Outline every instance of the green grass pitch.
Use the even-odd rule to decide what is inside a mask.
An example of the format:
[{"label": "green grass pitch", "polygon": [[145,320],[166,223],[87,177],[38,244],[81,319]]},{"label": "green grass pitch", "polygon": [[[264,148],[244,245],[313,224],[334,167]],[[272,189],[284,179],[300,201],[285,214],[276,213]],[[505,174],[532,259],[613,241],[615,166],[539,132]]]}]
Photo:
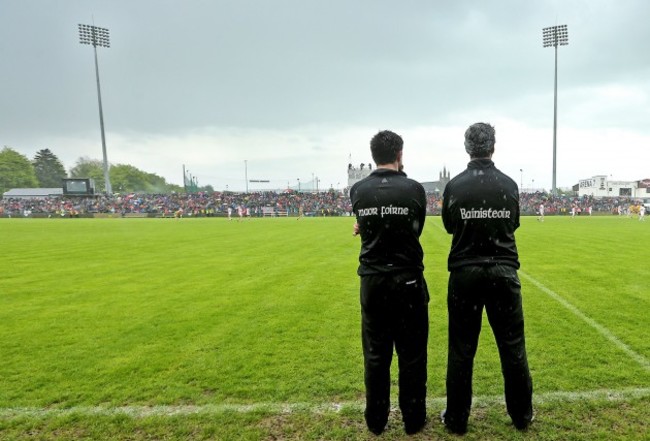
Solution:
[{"label": "green grass pitch", "polygon": [[[364,393],[360,333],[357,266],[359,239],[352,236],[353,218],[249,219],[242,222],[211,218],[185,219],[0,219],[0,439],[296,439],[379,439],[366,432],[362,414]],[[475,364],[474,392],[477,397],[465,439],[646,439],[650,417],[650,271],[649,267],[650,223],[627,217],[605,216],[597,217],[547,217],[543,223],[526,216],[517,232],[529,358],[535,389],[536,421],[526,435],[510,428],[502,399],[502,381],[496,348],[486,319]],[[444,408],[446,356],[446,259],[450,242],[439,217],[428,217],[422,239],[430,298],[429,379],[428,388],[430,421],[421,435],[405,437],[397,414],[391,416],[388,430],[380,439],[452,439],[435,417]]]}]

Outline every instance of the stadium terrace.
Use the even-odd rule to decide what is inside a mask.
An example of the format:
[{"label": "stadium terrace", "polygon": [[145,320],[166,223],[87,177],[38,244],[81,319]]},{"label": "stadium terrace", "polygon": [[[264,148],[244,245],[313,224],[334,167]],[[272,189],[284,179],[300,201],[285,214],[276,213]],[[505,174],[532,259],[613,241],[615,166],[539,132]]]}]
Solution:
[{"label": "stadium terrace", "polygon": [[[236,212],[238,207],[244,207],[248,217],[279,216],[298,216],[301,206],[306,216],[352,216],[352,207],[348,196],[340,192],[302,193],[294,192],[290,193],[264,192],[248,193],[216,192],[214,193],[168,194],[136,194],[113,197],[72,197],[58,196],[43,198],[7,198],[0,200],[0,217],[172,217],[181,209],[185,217],[216,217],[227,216],[229,207]],[[539,204],[544,203],[547,215],[568,215],[574,206],[585,214],[590,206],[594,214],[616,214],[627,213],[640,202],[638,198],[622,197],[596,198],[592,196],[552,196],[545,193],[520,193],[521,215],[536,215]],[[440,215],[441,199],[438,193],[427,193],[427,214],[432,215]]]}]

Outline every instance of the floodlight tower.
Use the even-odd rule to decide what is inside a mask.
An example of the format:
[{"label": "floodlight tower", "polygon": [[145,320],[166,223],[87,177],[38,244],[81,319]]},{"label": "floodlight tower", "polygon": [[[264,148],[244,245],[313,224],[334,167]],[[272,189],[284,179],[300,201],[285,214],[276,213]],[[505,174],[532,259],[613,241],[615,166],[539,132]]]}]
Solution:
[{"label": "floodlight tower", "polygon": [[553,138],[553,164],[552,187],[551,195],[557,195],[556,180],[556,149],[557,127],[557,49],[559,45],[568,45],[568,32],[567,25],[560,25],[544,28],[543,29],[543,47],[555,47],[555,63],[554,86],[554,115]]},{"label": "floodlight tower", "polygon": [[99,70],[98,69],[97,46],[110,48],[109,33],[108,29],[90,25],[78,24],[80,43],[92,45],[94,50],[94,57],[96,73],[96,79],[98,99],[103,159],[103,168],[105,183],[105,190],[107,195],[112,195],[112,190],[109,173],[109,166],[107,156],[102,105],[100,86]]}]

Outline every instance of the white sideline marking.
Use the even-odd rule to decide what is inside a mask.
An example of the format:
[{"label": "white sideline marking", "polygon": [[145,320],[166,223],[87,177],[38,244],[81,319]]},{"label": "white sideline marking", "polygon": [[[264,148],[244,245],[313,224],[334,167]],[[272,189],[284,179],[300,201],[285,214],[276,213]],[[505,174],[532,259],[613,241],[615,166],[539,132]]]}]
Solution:
[{"label": "white sideline marking", "polygon": [[[187,405],[133,406],[110,407],[102,406],[79,406],[67,408],[0,408],[0,418],[4,419],[61,417],[73,415],[92,416],[126,416],[134,418],[159,417],[167,417],[202,414],[212,415],[228,413],[234,413],[243,414],[257,412],[267,412],[277,414],[308,413],[318,414],[329,413],[339,413],[344,410],[363,410],[365,404],[362,400],[336,403],[263,403],[246,405],[228,404]],[[551,392],[534,395],[533,400],[535,404],[558,402],[569,402],[590,400],[595,401],[624,401],[635,398],[650,397],[650,388],[632,388],[631,389],[613,390],[609,389],[575,392]],[[479,407],[504,403],[504,396],[481,396],[473,398],[473,405]],[[445,396],[427,400],[427,407],[432,408],[443,408],[446,402]],[[397,402],[396,397],[392,397],[392,401]]]},{"label": "white sideline marking", "polygon": [[520,270],[519,274],[538,288],[565,307],[575,315],[583,320],[602,335],[610,341],[616,346],[632,358],[644,368],[650,371],[650,361],[642,355],[636,352],[627,345],[606,328],[585,314],[558,294],[551,290],[529,275]]}]

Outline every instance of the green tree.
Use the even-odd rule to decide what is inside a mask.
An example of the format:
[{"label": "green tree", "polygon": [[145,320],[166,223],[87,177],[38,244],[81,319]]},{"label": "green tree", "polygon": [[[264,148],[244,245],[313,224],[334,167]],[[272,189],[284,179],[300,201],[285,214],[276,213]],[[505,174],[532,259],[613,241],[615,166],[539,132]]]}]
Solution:
[{"label": "green tree", "polygon": [[168,183],[166,188],[168,189],[163,193],[184,193],[184,191],[185,191],[183,187],[179,185]]},{"label": "green tree", "polygon": [[91,159],[87,157],[80,157],[75,164],[76,165],[69,170],[69,174],[71,178],[90,178],[94,180],[95,184],[95,189],[97,193],[101,193],[105,192],[103,169],[103,161]]},{"label": "green tree", "polygon": [[[153,173],[149,173],[127,164],[117,164],[110,167],[110,177],[112,188],[115,193],[130,193],[134,192],[143,193],[162,193],[183,192],[182,187],[172,184],[168,184],[164,178]],[[90,178],[94,179],[96,186],[96,191],[101,192],[104,187],[103,166],[102,161],[82,157],[78,159],[75,165],[70,171],[70,177],[83,178]]]},{"label": "green tree", "polygon": [[142,192],[148,192],[149,185],[148,184],[146,173],[131,165],[119,164],[110,168],[110,175],[113,191],[119,193]]},{"label": "green tree", "polygon": [[145,172],[131,165],[119,164],[111,167],[111,180],[114,191],[120,193],[134,192],[153,193],[167,193],[171,191],[165,179],[155,174]]},{"label": "green tree", "polygon": [[40,187],[45,188],[53,188],[62,186],[62,179],[67,176],[63,165],[56,155],[55,155],[48,149],[42,149],[37,152],[32,162],[36,176],[39,182]]},{"label": "green tree", "polygon": [[170,193],[176,191],[175,186],[166,182],[164,178],[153,173],[146,173],[147,181],[149,184],[149,192],[154,193]]},{"label": "green tree", "polygon": [[0,153],[0,195],[5,192],[13,188],[33,188],[38,187],[38,181],[32,164],[27,157],[21,154],[6,145]]}]

